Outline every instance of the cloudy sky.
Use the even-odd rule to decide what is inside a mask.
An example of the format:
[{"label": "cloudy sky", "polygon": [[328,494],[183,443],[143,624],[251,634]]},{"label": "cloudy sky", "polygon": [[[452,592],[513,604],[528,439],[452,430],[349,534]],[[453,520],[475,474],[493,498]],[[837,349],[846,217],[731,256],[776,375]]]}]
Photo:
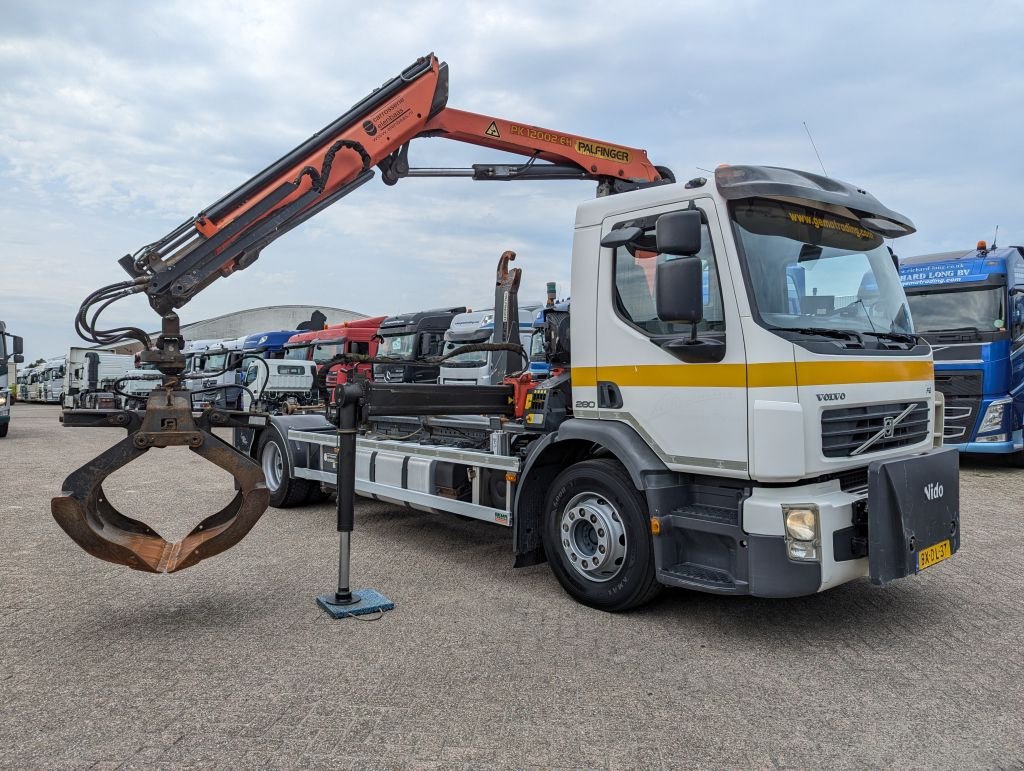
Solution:
[{"label": "cloudy sky", "polygon": [[[263,1],[122,3],[0,1],[0,318],[25,338],[28,357],[56,355],[75,341],[72,318],[85,293],[123,277],[116,259],[161,236],[297,144],[420,56],[432,50],[451,65],[450,106],[645,148],[654,162],[672,167],[681,180],[724,162],[820,168],[801,122],[809,124],[829,175],[855,182],[914,220],[920,232],[895,244],[902,255],[967,247],[1000,227],[1000,244],[1024,243],[1024,45],[1024,2],[729,2],[725,0],[621,3],[474,2],[352,3]],[[414,179],[388,189],[377,180],[273,244],[251,269],[216,283],[181,311],[186,322],[248,307],[291,302],[330,305],[376,315],[454,303],[483,307],[491,296],[496,259],[505,248],[517,251],[524,276],[523,298],[539,297],[550,279],[567,295],[573,207],[594,193],[591,182],[497,183]],[[413,165],[461,165],[504,158],[490,151],[436,140],[420,140],[411,147]],[[132,300],[107,318],[154,328],[157,320],[144,302]]]}]

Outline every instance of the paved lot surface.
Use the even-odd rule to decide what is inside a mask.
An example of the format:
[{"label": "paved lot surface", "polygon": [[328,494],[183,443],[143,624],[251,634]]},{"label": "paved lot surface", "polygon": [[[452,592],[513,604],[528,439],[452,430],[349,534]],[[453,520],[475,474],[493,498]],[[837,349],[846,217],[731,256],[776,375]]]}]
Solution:
[{"label": "paved lot surface", "polygon": [[[398,602],[381,621],[331,620],[316,610],[312,597],[334,585],[337,547],[331,506],[268,512],[239,547],[177,575],[145,575],[90,558],[65,537],[49,515],[49,501],[67,472],[122,436],[114,430],[60,429],[55,408],[19,404],[9,437],[0,444],[0,764],[6,767],[300,766],[353,767],[1019,767],[1024,765],[1024,508],[1020,502],[1024,471],[971,462],[963,474],[964,547],[952,561],[883,590],[861,581],[806,600],[772,601],[669,592],[652,607],[626,615],[609,615],[578,606],[563,593],[544,565],[516,572],[510,568],[511,535],[494,526],[363,503],[358,506],[353,567],[356,585],[373,586]],[[232,495],[229,477],[182,451],[155,451],[109,481],[110,498],[169,536],[180,536]]]}]

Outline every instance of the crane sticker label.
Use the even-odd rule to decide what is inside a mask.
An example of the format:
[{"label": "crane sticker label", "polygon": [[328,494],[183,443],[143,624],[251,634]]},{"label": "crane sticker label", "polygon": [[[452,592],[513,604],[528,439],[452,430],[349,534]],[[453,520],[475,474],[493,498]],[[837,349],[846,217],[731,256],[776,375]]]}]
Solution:
[{"label": "crane sticker label", "polygon": [[[509,130],[512,135],[546,142],[573,149],[577,153],[605,160],[609,160],[621,163],[629,163],[632,157],[631,153],[623,148],[577,138],[534,127],[511,124]],[[490,126],[486,133],[490,134]]]},{"label": "crane sticker label", "polygon": [[363,128],[370,137],[375,137],[374,141],[380,141],[383,137],[384,132],[392,129],[408,119],[412,111],[406,103],[405,97],[403,96],[389,104],[363,123]]},{"label": "crane sticker label", "polygon": [[610,160],[622,163],[629,163],[631,159],[630,153],[626,149],[580,139],[575,142],[575,148],[578,153],[606,160]]},{"label": "crane sticker label", "polygon": [[500,138],[500,134],[495,121],[492,120],[490,124],[485,131],[485,135],[490,136],[496,138]]},{"label": "crane sticker label", "polygon": [[567,147],[573,147],[574,141],[572,137],[541,129],[529,126],[523,126],[515,124],[510,124],[509,131],[514,136],[521,136],[530,139],[542,141]]}]

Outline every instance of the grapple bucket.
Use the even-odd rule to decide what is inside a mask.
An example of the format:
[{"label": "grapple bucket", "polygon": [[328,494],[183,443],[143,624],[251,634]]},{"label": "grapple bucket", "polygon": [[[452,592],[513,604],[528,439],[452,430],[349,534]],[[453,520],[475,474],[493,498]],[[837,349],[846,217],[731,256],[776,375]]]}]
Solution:
[{"label": "grapple bucket", "polygon": [[[155,389],[149,398],[145,412],[131,411],[66,410],[62,419],[67,426],[123,427],[129,436],[68,476],[59,495],[51,500],[51,511],[58,524],[80,546],[93,556],[138,570],[161,573],[176,572],[229,549],[247,535],[269,505],[269,495],[260,466],[212,433],[213,426],[248,425],[266,418],[246,413],[212,410],[193,417],[189,391]],[[124,515],[111,505],[101,485],[108,476],[155,447],[184,446],[233,475],[239,489],[229,505],[203,520],[181,541],[170,543],[144,523]],[[169,493],[169,505],[174,505]]]}]

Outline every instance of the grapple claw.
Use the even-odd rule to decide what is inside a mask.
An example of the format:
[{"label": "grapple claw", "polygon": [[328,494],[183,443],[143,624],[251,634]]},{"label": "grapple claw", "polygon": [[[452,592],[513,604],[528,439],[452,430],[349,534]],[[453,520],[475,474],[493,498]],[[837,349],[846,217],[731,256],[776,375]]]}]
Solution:
[{"label": "grapple claw", "polygon": [[[232,412],[205,413],[198,418],[193,417],[189,391],[156,390],[150,395],[145,413],[129,411],[109,412],[69,410],[64,413],[65,425],[102,425],[125,427],[129,436],[68,476],[62,487],[62,494],[52,499],[51,510],[58,525],[84,550],[98,558],[147,572],[169,573],[184,569],[230,548],[244,538],[269,506],[269,495],[260,466],[213,434],[210,424],[229,425],[232,421]],[[231,474],[237,482],[239,489],[232,501],[219,511],[205,519],[182,540],[170,543],[146,524],[122,515],[107,499],[101,484],[107,477],[151,449],[169,446],[185,446]]]}]

